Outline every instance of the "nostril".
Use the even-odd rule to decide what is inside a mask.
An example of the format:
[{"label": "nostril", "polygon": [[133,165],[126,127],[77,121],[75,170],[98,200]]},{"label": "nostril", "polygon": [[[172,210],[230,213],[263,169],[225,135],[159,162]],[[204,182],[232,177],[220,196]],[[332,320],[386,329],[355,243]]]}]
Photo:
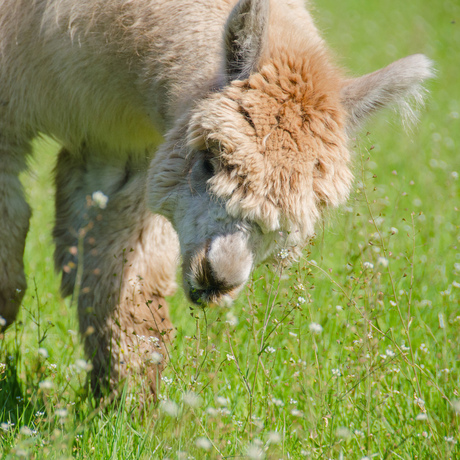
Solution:
[{"label": "nostril", "polygon": [[188,295],[191,301],[195,304],[203,307],[209,305],[215,305],[219,304],[224,301],[227,301],[235,295],[237,291],[235,288],[222,285],[209,285],[204,288],[195,288],[192,284],[188,283]]}]

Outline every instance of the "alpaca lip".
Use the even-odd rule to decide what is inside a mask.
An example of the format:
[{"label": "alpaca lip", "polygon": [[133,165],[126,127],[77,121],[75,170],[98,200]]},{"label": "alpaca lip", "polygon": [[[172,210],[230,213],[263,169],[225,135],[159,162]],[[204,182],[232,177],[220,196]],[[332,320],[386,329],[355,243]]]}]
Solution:
[{"label": "alpaca lip", "polygon": [[198,305],[202,305],[202,301],[201,300],[202,296],[205,291],[196,289],[189,285],[189,295],[190,299],[194,304]]}]

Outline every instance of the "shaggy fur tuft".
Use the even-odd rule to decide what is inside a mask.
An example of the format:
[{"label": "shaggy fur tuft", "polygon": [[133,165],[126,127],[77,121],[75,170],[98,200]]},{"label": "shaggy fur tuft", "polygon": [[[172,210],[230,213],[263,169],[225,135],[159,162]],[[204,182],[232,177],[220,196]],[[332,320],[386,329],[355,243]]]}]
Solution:
[{"label": "shaggy fur tuft", "polygon": [[350,157],[344,132],[345,112],[340,102],[340,81],[337,74],[329,74],[321,51],[313,50],[304,61],[283,55],[263,65],[259,72],[244,81],[235,81],[223,91],[202,102],[193,115],[188,134],[189,144],[192,148],[200,150],[207,149],[216,161],[216,172],[208,182],[211,192],[226,202],[227,211],[234,217],[257,222],[264,231],[284,230],[301,232],[303,238],[313,235],[314,225],[324,206],[337,206],[347,198],[351,185],[352,175],[349,169]]}]

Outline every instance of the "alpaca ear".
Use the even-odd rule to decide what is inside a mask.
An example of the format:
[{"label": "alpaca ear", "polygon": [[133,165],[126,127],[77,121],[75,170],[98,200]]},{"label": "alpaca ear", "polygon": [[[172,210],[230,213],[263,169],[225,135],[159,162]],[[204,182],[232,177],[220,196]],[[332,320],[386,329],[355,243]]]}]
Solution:
[{"label": "alpaca ear", "polygon": [[388,66],[375,72],[354,79],[346,80],[341,90],[341,100],[348,113],[348,130],[353,131],[358,129],[369,116],[378,109],[390,105],[398,105],[403,115],[411,121],[417,117],[410,104],[411,100],[418,106],[423,104],[425,90],[422,84],[425,80],[434,77],[433,63],[424,55],[418,54],[409,56],[394,62]]},{"label": "alpaca ear", "polygon": [[233,9],[226,24],[224,37],[225,55],[225,67],[227,79],[227,83],[237,79],[242,80],[248,78],[251,73],[257,66],[266,45],[267,37],[269,14],[269,0],[240,0]]}]

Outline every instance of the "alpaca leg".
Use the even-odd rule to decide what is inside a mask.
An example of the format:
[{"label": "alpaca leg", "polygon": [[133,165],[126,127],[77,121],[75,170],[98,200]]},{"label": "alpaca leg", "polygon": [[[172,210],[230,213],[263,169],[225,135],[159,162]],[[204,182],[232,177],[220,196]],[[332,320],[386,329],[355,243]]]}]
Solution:
[{"label": "alpaca leg", "polygon": [[[177,237],[171,226],[165,219],[146,210],[144,201],[145,175],[143,166],[111,165],[110,169],[98,160],[76,160],[65,150],[59,157],[56,176],[57,189],[55,238],[57,247],[55,261],[63,271],[63,293],[68,294],[74,289],[79,292],[78,306],[80,327],[85,343],[86,353],[93,363],[92,384],[97,393],[107,386],[116,391],[118,383],[133,375],[154,395],[166,354],[165,344],[170,340],[172,326],[164,297],[175,291],[175,274],[178,251]],[[108,197],[107,205],[101,208],[91,201],[92,193],[100,190]]]},{"label": "alpaca leg", "polygon": [[19,173],[26,169],[26,157],[30,150],[29,144],[25,142],[21,144],[9,142],[0,136],[0,318],[0,331],[6,326],[10,325],[15,320],[27,286],[24,270],[23,260],[25,241],[29,226],[30,209],[25,199],[22,185],[18,177]]},{"label": "alpaca leg", "polygon": [[64,298],[73,293],[77,271],[77,255],[79,240],[79,231],[88,224],[88,202],[84,191],[86,166],[81,160],[76,158],[66,149],[62,149],[58,156],[58,160],[55,169],[55,185],[56,189],[55,204],[56,218],[53,233],[55,244],[54,258],[56,271],[62,271],[61,286],[61,293]]}]

